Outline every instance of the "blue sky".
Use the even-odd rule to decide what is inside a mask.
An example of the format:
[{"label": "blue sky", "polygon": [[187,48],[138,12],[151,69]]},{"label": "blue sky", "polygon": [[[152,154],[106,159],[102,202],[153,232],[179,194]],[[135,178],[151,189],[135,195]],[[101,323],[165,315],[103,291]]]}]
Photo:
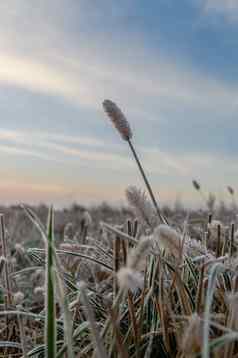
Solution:
[{"label": "blue sky", "polygon": [[126,0],[69,0],[53,1],[41,0],[36,3],[26,0],[13,0],[0,3],[0,147],[1,173],[0,186],[2,203],[23,202],[37,203],[42,201],[60,206],[76,201],[89,204],[104,200],[114,203],[123,203],[125,187],[132,184],[143,186],[127,146],[116,132],[103,112],[101,104],[105,97],[115,101],[125,113],[133,130],[133,140],[155,190],[163,203],[173,203],[178,196],[186,205],[195,205],[199,199],[192,189],[191,180],[195,177],[203,186],[205,191],[213,191],[220,198],[226,198],[225,189],[228,184],[236,188],[238,171],[237,111],[238,107],[238,4],[237,0]]}]

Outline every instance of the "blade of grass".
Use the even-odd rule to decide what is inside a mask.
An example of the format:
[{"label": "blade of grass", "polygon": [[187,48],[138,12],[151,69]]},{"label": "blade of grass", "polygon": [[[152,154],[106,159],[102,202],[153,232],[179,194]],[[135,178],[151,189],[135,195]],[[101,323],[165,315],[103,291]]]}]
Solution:
[{"label": "blade of grass", "polygon": [[[61,305],[63,309],[64,325],[65,339],[67,346],[67,357],[70,358],[74,358],[75,356],[73,352],[73,344],[72,339],[73,325],[72,316],[69,307],[68,299],[60,276],[59,271],[57,268],[55,271],[56,285],[56,287],[58,291],[59,296]],[[57,267],[60,264],[58,263]]]},{"label": "blade of grass", "polygon": [[225,266],[220,263],[216,263],[211,269],[211,270],[208,282],[208,286],[206,296],[205,306],[204,319],[205,319],[203,333],[203,341],[202,354],[202,358],[209,358],[210,356],[209,334],[209,329],[210,313],[212,302],[214,292],[216,285],[216,279],[218,275],[219,274],[224,271],[224,267]]},{"label": "blade of grass", "polygon": [[53,254],[54,249],[53,216],[53,210],[52,206],[49,210],[48,223],[47,233],[46,254],[46,294],[45,305],[46,313],[45,334],[46,356],[48,358],[56,358],[56,318],[55,295],[55,290],[54,277],[55,279],[54,270],[54,252]]},{"label": "blade of grass", "polygon": [[[110,271],[113,271],[113,268],[100,260],[98,260],[98,259],[84,254],[72,252],[73,251],[60,250],[56,250],[56,254],[66,254],[74,256],[83,258],[85,259],[96,263]],[[36,248],[32,249],[28,249],[27,253],[28,252],[30,253],[34,252],[33,253],[37,252],[44,253],[44,251],[43,249],[39,249]]]},{"label": "blade of grass", "polygon": [[101,338],[98,332],[95,321],[92,309],[89,303],[88,298],[86,292],[86,287],[85,283],[81,283],[80,286],[80,295],[83,302],[84,308],[87,318],[88,321],[90,325],[92,336],[94,347],[94,353],[96,357],[101,358],[106,358],[108,357],[104,346]]},{"label": "blade of grass", "polygon": [[5,303],[5,309],[11,305],[12,303],[11,286],[9,278],[9,268],[8,257],[7,248],[6,233],[5,226],[4,215],[2,214],[0,214],[1,234],[1,242],[2,246],[3,256],[5,259],[6,260],[3,268],[5,272],[5,286],[7,293],[7,295]]},{"label": "blade of grass", "polygon": [[46,241],[48,240],[47,233],[45,228],[43,224],[35,213],[29,208],[22,204],[20,206],[25,212],[28,217],[35,226],[38,229],[41,234],[43,239]]}]

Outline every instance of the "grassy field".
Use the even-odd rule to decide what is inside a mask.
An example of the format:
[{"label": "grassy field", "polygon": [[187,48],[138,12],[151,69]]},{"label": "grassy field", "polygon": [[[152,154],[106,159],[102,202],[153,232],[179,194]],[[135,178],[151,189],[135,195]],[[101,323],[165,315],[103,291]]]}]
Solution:
[{"label": "grassy field", "polygon": [[124,140],[129,146],[145,185],[143,190],[130,185],[126,190],[128,208],[114,209],[105,204],[88,210],[75,204],[69,209],[55,211],[43,205],[33,209],[25,205],[1,209],[0,280],[0,357],[96,357],[100,358],[113,357],[204,357],[238,357],[238,326],[237,322],[238,298],[236,207],[234,190],[228,186],[231,203],[227,209],[222,203],[217,207],[213,196],[206,197],[199,183],[194,180],[192,184],[204,202],[205,210],[191,211],[176,207],[175,209],[162,208],[159,204],[132,143],[132,132],[125,116],[113,102],[106,100],[103,107]]}]

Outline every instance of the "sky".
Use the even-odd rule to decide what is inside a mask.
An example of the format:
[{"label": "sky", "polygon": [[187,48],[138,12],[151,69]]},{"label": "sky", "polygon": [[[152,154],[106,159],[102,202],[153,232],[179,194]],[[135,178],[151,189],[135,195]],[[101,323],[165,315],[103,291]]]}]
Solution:
[{"label": "sky", "polygon": [[102,104],[103,99],[110,99],[118,104],[130,123],[133,133],[133,142],[153,188],[160,202],[172,204],[179,199],[186,205],[201,205],[200,199],[192,187],[192,179],[199,181],[204,191],[216,194],[218,198],[228,200],[225,187],[230,184],[236,191],[238,171],[238,119],[238,0],[68,0],[43,0],[36,2],[25,0],[0,1],[0,183],[1,203],[7,204],[25,202],[36,204],[41,202],[52,203],[56,206],[67,206],[74,202],[89,205],[106,201],[113,204],[124,203],[126,186],[133,185],[145,188],[126,142],[122,140],[103,111]]}]

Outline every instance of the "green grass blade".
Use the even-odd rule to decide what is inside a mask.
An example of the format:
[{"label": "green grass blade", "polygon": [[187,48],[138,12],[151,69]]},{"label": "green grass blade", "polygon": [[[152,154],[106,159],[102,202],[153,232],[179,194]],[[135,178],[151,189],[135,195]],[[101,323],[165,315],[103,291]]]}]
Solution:
[{"label": "green grass blade", "polygon": [[217,277],[220,273],[224,272],[225,267],[221,263],[217,263],[212,267],[209,278],[207,291],[206,295],[206,299],[204,317],[205,321],[204,326],[203,339],[202,358],[210,358],[209,334],[210,311],[211,308],[214,292],[216,287],[216,281]]},{"label": "green grass blade", "polygon": [[46,299],[45,303],[46,313],[45,336],[46,352],[46,358],[54,358],[56,355],[56,319],[55,300],[55,296],[54,273],[54,242],[53,225],[54,227],[53,220],[53,208],[51,207],[49,211],[47,236],[46,251]]},{"label": "green grass blade", "polygon": [[60,274],[59,268],[60,264],[58,261],[58,257],[56,255],[57,270],[55,270],[56,286],[59,295],[60,301],[61,306],[62,306],[64,321],[64,329],[65,341],[67,345],[67,357],[70,358],[74,358],[75,356],[73,350],[73,341],[72,337],[73,331],[73,319],[71,313],[69,309],[69,305],[68,298],[66,294]]}]

